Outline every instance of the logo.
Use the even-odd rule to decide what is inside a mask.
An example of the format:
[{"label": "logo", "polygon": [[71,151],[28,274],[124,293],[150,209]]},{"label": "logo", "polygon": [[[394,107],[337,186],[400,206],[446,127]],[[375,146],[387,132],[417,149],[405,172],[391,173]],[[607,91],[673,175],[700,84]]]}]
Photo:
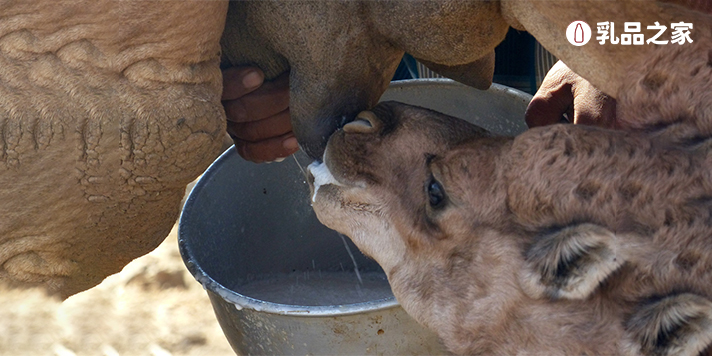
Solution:
[{"label": "logo", "polygon": [[577,46],[582,46],[589,42],[592,36],[592,31],[590,27],[586,22],[582,21],[573,21],[567,28],[566,32],[566,36],[568,40],[572,45]]},{"label": "logo", "polygon": [[616,36],[617,30],[614,22],[604,21],[606,22],[597,22],[597,31],[598,35],[596,39],[602,45],[608,43],[615,45],[642,45],[646,44],[665,45],[669,43],[681,45],[694,42],[691,36],[691,31],[694,27],[693,23],[678,22],[670,24],[671,32],[671,36],[669,40],[661,37],[668,27],[655,20],[654,25],[648,25],[645,27],[647,31],[644,33],[640,22],[624,22],[624,32]]}]

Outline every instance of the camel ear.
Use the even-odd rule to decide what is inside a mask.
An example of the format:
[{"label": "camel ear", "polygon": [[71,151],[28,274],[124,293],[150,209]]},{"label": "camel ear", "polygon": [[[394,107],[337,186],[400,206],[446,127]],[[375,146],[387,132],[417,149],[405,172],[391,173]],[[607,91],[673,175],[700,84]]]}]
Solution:
[{"label": "camel ear", "polygon": [[625,324],[629,339],[633,350],[638,349],[640,354],[651,355],[698,355],[712,344],[712,300],[690,293],[684,293],[665,297],[646,303],[632,314]]},{"label": "camel ear", "polygon": [[533,298],[541,298],[545,296],[554,299],[584,299],[591,295],[606,278],[620,268],[625,260],[618,254],[617,238],[610,230],[594,224],[579,224],[560,229],[556,231],[540,235],[527,251],[525,265],[520,277],[520,283],[523,291]]}]

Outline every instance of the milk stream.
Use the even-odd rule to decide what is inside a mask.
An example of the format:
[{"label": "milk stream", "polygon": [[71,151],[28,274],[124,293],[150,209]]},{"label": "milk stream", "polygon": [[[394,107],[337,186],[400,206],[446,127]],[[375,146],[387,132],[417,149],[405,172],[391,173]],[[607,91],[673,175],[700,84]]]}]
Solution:
[{"label": "milk stream", "polygon": [[[309,165],[307,169],[311,172],[314,177],[314,192],[312,198],[312,202],[315,202],[317,193],[320,186],[329,184],[340,185],[331,173],[325,163],[318,163],[315,161]],[[358,269],[358,265],[351,250],[347,243],[344,235],[339,233],[339,235],[354,265],[354,270],[359,281],[362,283],[362,279]]]},{"label": "milk stream", "polygon": [[[312,260],[312,271],[297,271],[290,273],[271,273],[234,287],[234,291],[251,298],[268,302],[291,305],[312,306],[324,306],[352,304],[385,299],[394,297],[384,272],[361,272],[344,234],[338,234],[354,266],[353,272],[342,265],[341,271],[324,271],[316,269],[316,262]],[[311,199],[313,203],[320,186],[330,184],[339,185],[338,181],[333,177],[324,163],[318,163],[314,162],[306,168],[314,177],[314,194]],[[295,161],[306,177],[306,173],[295,157]]]},{"label": "milk stream", "polygon": [[340,236],[347,251],[353,263],[355,273],[360,283],[363,284],[363,282],[361,276],[359,272],[358,265],[350,248],[346,241],[345,237],[343,234],[339,233],[339,237]]}]

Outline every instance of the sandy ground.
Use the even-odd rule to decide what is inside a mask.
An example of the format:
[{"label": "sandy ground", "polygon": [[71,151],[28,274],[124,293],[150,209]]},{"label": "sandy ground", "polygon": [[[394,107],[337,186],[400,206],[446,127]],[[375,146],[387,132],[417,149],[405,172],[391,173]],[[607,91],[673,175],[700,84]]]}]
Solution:
[{"label": "sandy ground", "polygon": [[206,293],[190,274],[183,264],[177,246],[177,225],[168,237],[156,250],[128,264],[121,273],[109,277],[98,286],[69,298],[64,302],[45,296],[41,290],[16,290],[0,287],[0,355],[16,356],[25,355],[50,355],[54,356],[95,355],[111,356],[126,355],[176,356],[181,355],[234,355],[218,324]]}]

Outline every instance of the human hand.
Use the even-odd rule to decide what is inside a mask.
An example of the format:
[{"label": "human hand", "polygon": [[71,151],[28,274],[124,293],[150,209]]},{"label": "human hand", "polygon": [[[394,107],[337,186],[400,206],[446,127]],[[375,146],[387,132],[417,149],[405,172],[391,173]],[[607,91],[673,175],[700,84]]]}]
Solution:
[{"label": "human hand", "polygon": [[560,122],[563,114],[567,115],[569,121],[573,120],[574,124],[592,125],[606,128],[617,129],[621,128],[616,116],[616,103],[615,99],[605,94],[594,87],[587,81],[575,73],[559,60],[549,71],[543,81],[541,86],[529,104],[524,117],[529,127],[541,126],[555,124]]},{"label": "human hand", "polygon": [[258,163],[280,160],[296,152],[299,148],[292,130],[289,111],[289,73],[285,73],[274,80],[263,83],[264,75],[259,69],[252,67],[234,67],[223,70],[223,86],[222,101],[227,117],[227,131],[234,141],[237,151],[244,159]]}]

